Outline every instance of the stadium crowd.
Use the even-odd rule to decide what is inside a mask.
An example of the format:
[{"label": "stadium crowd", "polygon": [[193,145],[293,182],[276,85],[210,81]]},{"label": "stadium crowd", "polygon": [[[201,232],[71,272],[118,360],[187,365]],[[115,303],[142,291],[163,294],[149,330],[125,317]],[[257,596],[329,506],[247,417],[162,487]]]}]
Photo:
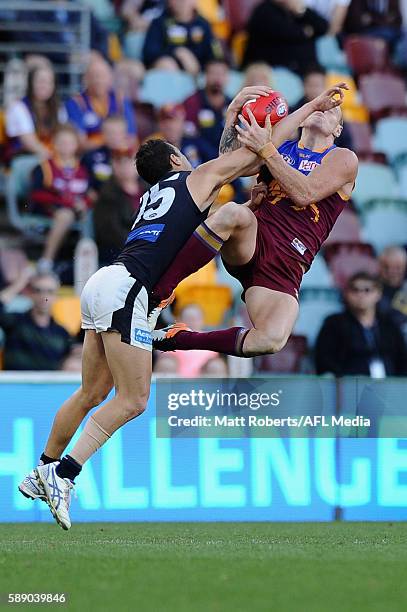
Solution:
[{"label": "stadium crowd", "polygon": [[[11,1],[0,4],[0,19],[11,27],[3,32],[3,105],[0,115],[0,145],[4,179],[1,183],[0,234],[0,341],[3,370],[80,370],[81,345],[79,291],[84,282],[98,267],[112,262],[122,247],[146,186],[137,175],[133,160],[138,145],[150,137],[163,138],[180,148],[194,167],[217,156],[226,109],[238,88],[259,83],[276,88],[286,96],[292,111],[320,94],[329,85],[342,80],[350,86],[343,105],[344,129],[336,144],[355,150],[361,163],[354,196],[304,280],[300,297],[300,314],[293,336],[281,353],[252,360],[228,359],[209,350],[155,354],[156,375],[221,376],[260,373],[305,373],[382,376],[407,375],[407,0],[85,0],[71,3],[78,13],[44,0],[44,11],[31,12],[28,0],[25,8],[15,9]],[[240,299],[240,287],[217,260],[181,283],[172,309],[163,313],[164,322],[182,320],[195,330],[245,322],[246,310]],[[221,189],[219,204],[232,200],[242,203],[249,198],[253,180],[241,179]],[[88,49],[78,51],[78,16],[85,6],[90,11]],[[11,26],[18,21],[36,23],[30,35]],[[79,64],[82,83],[76,90],[70,77]]]}]

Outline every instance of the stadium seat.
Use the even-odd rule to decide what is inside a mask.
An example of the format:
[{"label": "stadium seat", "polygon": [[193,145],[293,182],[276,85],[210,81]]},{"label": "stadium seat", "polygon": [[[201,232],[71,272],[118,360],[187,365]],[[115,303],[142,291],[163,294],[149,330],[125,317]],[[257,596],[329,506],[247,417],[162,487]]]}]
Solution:
[{"label": "stadium seat", "polygon": [[301,286],[302,289],[307,288],[313,288],[324,289],[333,287],[333,279],[322,255],[321,254],[317,254],[309,271],[304,274]]},{"label": "stadium seat", "polygon": [[255,358],[255,368],[257,372],[261,373],[292,374],[301,372],[301,365],[308,351],[308,347],[307,338],[302,335],[297,335],[293,334],[289,339],[285,347],[279,352],[275,354],[264,355],[260,357]]},{"label": "stadium seat", "polygon": [[301,78],[293,72],[286,68],[279,66],[272,68],[272,78],[275,89],[284,94],[289,106],[293,106],[304,96],[303,86]]},{"label": "stadium seat", "polygon": [[399,165],[398,170],[398,174],[400,189],[400,193],[403,197],[407,197],[407,160],[405,159],[404,158],[404,163]]},{"label": "stadium seat", "polygon": [[150,103],[157,107],[170,103],[179,103],[184,101],[187,97],[193,93],[196,89],[194,79],[189,75],[184,72],[170,72],[162,70],[153,69],[146,72],[140,92],[140,101]]},{"label": "stadium seat", "polygon": [[373,146],[372,131],[370,126],[368,123],[354,122],[347,122],[346,124],[350,132],[352,139],[352,148],[358,155],[366,153],[373,153]]},{"label": "stadium seat", "polygon": [[363,230],[365,239],[369,241],[375,248],[379,252],[386,247],[394,244],[407,245],[407,200],[393,199],[373,201],[367,206],[363,214]]},{"label": "stadium seat", "polygon": [[232,305],[233,301],[233,295],[229,286],[211,284],[209,285],[203,285],[189,286],[180,293],[176,291],[176,303],[174,309],[176,317],[184,307],[190,304],[199,304],[203,310],[204,316],[204,321],[206,326],[218,326],[222,324],[226,313]]},{"label": "stadium seat", "polygon": [[73,295],[66,295],[58,297],[55,302],[52,310],[52,314],[57,323],[63,326],[72,336],[76,336],[80,329],[81,325],[81,317],[80,300],[79,296]]},{"label": "stadium seat", "polygon": [[407,152],[407,118],[397,117],[389,117],[381,119],[377,123],[374,138],[374,146],[375,150],[384,152],[391,163],[397,163],[399,157]]},{"label": "stadium seat", "polygon": [[399,191],[397,180],[392,169],[385,165],[369,162],[360,162],[356,184],[352,197],[358,209],[361,211],[368,201],[377,198],[389,198],[398,197]]},{"label": "stadium seat", "polygon": [[227,21],[230,22],[233,33],[234,32],[240,31],[245,29],[248,21],[254,9],[262,0],[223,0],[223,5]]},{"label": "stadium seat", "polygon": [[373,73],[361,76],[359,82],[359,86],[363,102],[365,104],[373,118],[376,119],[385,114],[393,110],[402,109],[406,109],[406,88],[403,79],[395,75],[386,73]]},{"label": "stadium seat", "polygon": [[294,328],[294,334],[305,336],[310,347],[313,347],[322,322],[324,318],[336,312],[340,311],[341,307],[341,302],[338,296],[337,292],[323,290],[314,291],[307,295],[302,294],[300,298],[300,305],[299,316]]},{"label": "stadium seat", "polygon": [[362,270],[377,273],[378,266],[377,261],[374,256],[374,251],[371,244],[359,243],[333,243],[325,248],[324,253],[335,282],[335,286],[342,289],[351,275]]},{"label": "stadium seat", "polygon": [[356,243],[361,241],[361,229],[359,219],[356,213],[347,206],[340,215],[335,224],[330,234],[324,244],[325,245],[338,242],[347,242]]},{"label": "stadium seat", "polygon": [[327,35],[317,38],[316,42],[316,46],[318,62],[328,70],[344,72],[348,71],[349,68],[345,54],[340,48],[336,37],[334,36]]},{"label": "stadium seat", "polygon": [[382,39],[368,36],[349,36],[345,38],[344,47],[348,62],[354,73],[358,75],[360,74],[383,70],[386,66],[388,62],[388,51],[386,42]]}]

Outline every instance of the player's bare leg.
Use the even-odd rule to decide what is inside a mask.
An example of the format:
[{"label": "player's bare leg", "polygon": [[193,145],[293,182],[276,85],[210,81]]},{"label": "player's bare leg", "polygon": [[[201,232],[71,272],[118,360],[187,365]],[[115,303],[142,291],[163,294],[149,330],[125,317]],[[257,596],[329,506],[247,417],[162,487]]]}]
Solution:
[{"label": "player's bare leg", "polygon": [[291,334],[298,315],[299,307],[297,300],[291,295],[266,288],[254,286],[248,289],[245,294],[245,301],[249,316],[253,324],[253,328],[249,330],[245,337],[242,349],[243,354],[248,357],[252,356],[279,352],[285,345]]},{"label": "player's bare leg", "polygon": [[114,332],[102,332],[102,339],[108,365],[112,374],[116,392],[116,396],[89,417],[79,438],[69,455],[64,456],[59,464],[53,463],[38,467],[35,472],[44,489],[47,502],[55,519],[62,528],[68,530],[71,526],[69,512],[70,498],[74,480],[79,474],[85,462],[106,443],[113,433],[123,425],[143,412],[146,406],[149,393],[151,374],[151,352],[121,342],[120,334]]},{"label": "player's bare leg", "polygon": [[113,387],[113,378],[107,361],[102,337],[93,330],[86,330],[82,358],[82,385],[61,407],[55,417],[51,432],[44,451],[45,455],[54,460],[59,459],[83,420],[90,410],[103,402]]},{"label": "player's bare leg", "polygon": [[[45,449],[40,459],[40,464],[51,464],[57,461],[69,443],[86,415],[93,408],[103,402],[113,386],[113,379],[106,358],[102,338],[92,330],[86,330],[82,358],[82,385],[61,407],[55,417]],[[44,491],[33,470],[24,479],[19,486],[20,492],[25,496],[32,499],[45,499]]]}]

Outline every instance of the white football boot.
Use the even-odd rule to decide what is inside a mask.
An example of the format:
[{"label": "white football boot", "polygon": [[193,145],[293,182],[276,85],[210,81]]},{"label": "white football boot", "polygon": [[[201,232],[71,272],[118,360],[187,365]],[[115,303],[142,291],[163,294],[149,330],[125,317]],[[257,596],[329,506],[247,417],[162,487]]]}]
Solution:
[{"label": "white football boot", "polygon": [[59,477],[55,471],[60,462],[56,462],[39,466],[34,470],[38,480],[42,485],[44,490],[46,501],[56,521],[65,531],[71,528],[71,522],[69,514],[69,510],[71,498],[71,494],[74,488],[73,484],[69,479]]},{"label": "white football boot", "polygon": [[38,479],[36,475],[35,470],[32,470],[23,480],[18,487],[19,491],[26,497],[33,500],[38,499],[46,501],[46,497],[42,483]]}]

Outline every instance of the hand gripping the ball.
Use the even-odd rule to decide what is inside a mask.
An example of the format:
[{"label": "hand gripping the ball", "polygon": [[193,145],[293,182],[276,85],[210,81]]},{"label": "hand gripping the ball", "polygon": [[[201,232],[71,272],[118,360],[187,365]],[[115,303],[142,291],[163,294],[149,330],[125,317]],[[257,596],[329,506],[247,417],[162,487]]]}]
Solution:
[{"label": "hand gripping the ball", "polygon": [[243,88],[235,97],[230,104],[227,110],[227,112],[232,119],[237,119],[238,114],[240,113],[244,105],[251,100],[256,100],[262,96],[268,96],[273,91],[271,87],[259,85],[260,86],[252,86]]},{"label": "hand gripping the ball", "polygon": [[238,133],[238,139],[240,143],[256,153],[265,145],[271,141],[272,131],[271,119],[270,115],[266,115],[265,124],[264,128],[258,124],[254,115],[250,108],[248,108],[247,113],[250,119],[250,123],[241,115],[239,115],[239,119],[242,125],[243,126],[236,125],[235,128]]}]

